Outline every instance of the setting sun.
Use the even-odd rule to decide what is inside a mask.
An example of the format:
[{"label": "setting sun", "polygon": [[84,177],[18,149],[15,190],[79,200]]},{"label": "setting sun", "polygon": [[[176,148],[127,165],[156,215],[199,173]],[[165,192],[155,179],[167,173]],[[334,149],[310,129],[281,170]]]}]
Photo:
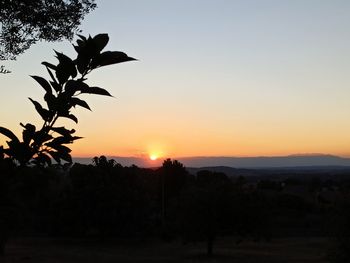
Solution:
[{"label": "setting sun", "polygon": [[150,156],[150,160],[154,161],[158,159],[158,156],[154,154],[151,154]]}]

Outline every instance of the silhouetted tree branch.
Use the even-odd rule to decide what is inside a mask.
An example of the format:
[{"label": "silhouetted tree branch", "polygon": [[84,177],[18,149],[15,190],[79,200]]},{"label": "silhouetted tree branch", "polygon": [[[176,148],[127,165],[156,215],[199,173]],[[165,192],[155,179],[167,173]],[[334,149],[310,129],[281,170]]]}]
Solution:
[{"label": "silhouetted tree branch", "polygon": [[51,164],[51,157],[58,163],[62,161],[71,162],[70,148],[66,145],[72,143],[76,140],[82,138],[74,135],[75,130],[55,125],[59,118],[67,118],[77,123],[79,119],[71,113],[73,107],[79,106],[90,110],[89,105],[85,101],[78,98],[80,94],[94,94],[99,95],[112,96],[107,90],[99,87],[90,87],[86,82],[86,76],[93,70],[103,66],[134,60],[136,60],[119,51],[103,51],[109,40],[108,34],[100,34],[93,37],[88,37],[80,36],[75,47],[78,56],[74,60],[63,54],[55,51],[58,64],[56,65],[46,62],[41,63],[46,67],[50,77],[50,81],[38,76],[31,76],[45,91],[44,99],[47,105],[46,107],[41,105],[38,101],[29,98],[43,121],[42,127],[38,129],[36,126],[30,123],[25,124],[19,123],[23,127],[22,138],[22,142],[11,130],[0,126],[0,133],[11,139],[7,142],[8,148],[0,147],[0,159],[6,157],[17,162],[22,166],[32,163],[40,165]]},{"label": "silhouetted tree branch", "polygon": [[84,16],[96,7],[95,0],[0,0],[0,60],[5,60],[14,59],[26,50],[33,44],[40,40],[51,41],[56,41],[64,39],[72,40],[73,36],[79,32],[78,28]]}]

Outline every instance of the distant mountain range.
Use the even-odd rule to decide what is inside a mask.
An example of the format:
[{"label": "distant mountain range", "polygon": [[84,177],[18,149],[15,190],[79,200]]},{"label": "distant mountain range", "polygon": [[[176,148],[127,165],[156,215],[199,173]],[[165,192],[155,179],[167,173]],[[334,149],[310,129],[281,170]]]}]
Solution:
[{"label": "distant mountain range", "polygon": [[[187,167],[199,168],[200,167],[223,167],[246,168],[282,168],[301,167],[305,168],[310,167],[319,167],[350,166],[350,159],[332,155],[326,155],[319,154],[315,155],[293,155],[285,156],[263,157],[197,157],[175,158]],[[108,158],[114,159],[119,163],[125,166],[135,165],[141,167],[157,167],[161,166],[163,160],[150,161],[149,159],[136,157],[126,157],[108,156]],[[73,158],[75,162],[87,164],[88,163],[92,163],[92,158]]]}]

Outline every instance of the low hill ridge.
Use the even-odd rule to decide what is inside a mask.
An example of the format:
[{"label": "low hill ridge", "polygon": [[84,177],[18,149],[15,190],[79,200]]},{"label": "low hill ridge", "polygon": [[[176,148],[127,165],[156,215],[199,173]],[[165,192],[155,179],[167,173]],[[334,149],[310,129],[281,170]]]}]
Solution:
[{"label": "low hill ridge", "polygon": [[[222,166],[238,168],[272,168],[295,167],[311,167],[315,166],[319,167],[326,166],[350,166],[350,158],[346,158],[333,155],[323,154],[295,154],[297,155],[279,156],[239,157],[195,157],[175,158],[187,167],[205,167]],[[154,167],[161,166],[163,160],[151,161],[146,158],[136,157],[129,157],[107,156],[126,166],[136,165],[140,167]],[[85,163],[92,163],[92,158],[74,158],[74,162]]]}]

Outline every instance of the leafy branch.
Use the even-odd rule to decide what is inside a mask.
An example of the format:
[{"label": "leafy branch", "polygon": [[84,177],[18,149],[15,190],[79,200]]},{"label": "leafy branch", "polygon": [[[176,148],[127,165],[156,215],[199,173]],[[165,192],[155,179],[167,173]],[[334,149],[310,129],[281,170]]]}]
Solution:
[{"label": "leafy branch", "polygon": [[39,165],[51,165],[51,158],[60,164],[62,160],[71,163],[72,159],[70,154],[71,150],[67,145],[72,144],[74,141],[83,138],[75,135],[75,129],[68,129],[62,126],[56,126],[56,123],[59,118],[67,118],[78,124],[78,118],[72,114],[72,108],[79,106],[86,109],[91,110],[87,102],[78,97],[82,94],[91,94],[108,96],[112,96],[108,91],[102,88],[94,86],[90,87],[86,82],[86,77],[92,70],[105,66],[135,60],[124,53],[119,51],[106,51],[102,52],[109,40],[108,34],[99,34],[94,37],[89,36],[88,38],[80,35],[74,48],[77,53],[77,57],[73,60],[62,53],[55,51],[58,64],[56,65],[46,62],[42,62],[49,74],[50,80],[44,78],[39,76],[31,76],[45,91],[44,99],[47,105],[43,106],[37,101],[29,98],[43,121],[43,126],[39,129],[34,125],[30,123],[25,124],[19,123],[23,127],[22,138],[22,142],[11,130],[0,126],[0,133],[10,139],[7,142],[7,149],[0,145],[0,158],[9,158],[23,166],[33,163]]}]

